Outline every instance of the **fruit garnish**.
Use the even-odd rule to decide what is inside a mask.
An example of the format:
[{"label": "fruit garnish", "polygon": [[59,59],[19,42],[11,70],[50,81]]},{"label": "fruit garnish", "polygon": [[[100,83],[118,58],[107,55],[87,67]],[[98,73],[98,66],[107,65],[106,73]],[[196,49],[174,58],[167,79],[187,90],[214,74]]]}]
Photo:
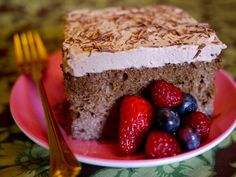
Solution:
[{"label": "fruit garnish", "polygon": [[168,108],[163,108],[159,110],[154,117],[155,124],[155,128],[162,130],[168,133],[172,133],[178,130],[178,129],[180,125],[180,119],[177,113],[172,110]]},{"label": "fruit garnish", "polygon": [[187,150],[192,150],[198,148],[200,145],[200,138],[197,132],[192,129],[193,128],[187,127],[183,127],[185,128],[181,128],[178,133],[178,138],[180,142],[180,143],[186,151]]},{"label": "fruit garnish", "polygon": [[163,131],[152,131],[148,136],[145,146],[145,153],[148,158],[158,158],[169,157],[174,156],[180,153],[180,146],[178,142],[175,138],[175,137]]},{"label": "fruit garnish", "polygon": [[193,128],[199,134],[201,141],[202,141],[208,138],[210,131],[210,127],[211,125],[210,120],[207,115],[201,112],[194,112],[185,118],[184,123],[185,125]]},{"label": "fruit garnish", "polygon": [[137,96],[125,96],[121,103],[120,112],[119,136],[119,149],[122,154],[131,154],[137,151],[138,148],[142,142],[144,137],[150,128],[153,120],[153,108],[151,104],[147,101],[144,99]]},{"label": "fruit garnish", "polygon": [[151,86],[151,92],[152,102],[150,103],[143,98],[136,96],[125,96],[121,103],[120,112],[119,137],[119,149],[121,154],[126,155],[130,155],[136,152],[140,146],[145,144],[145,153],[148,158],[157,158],[170,157],[178,154],[181,152],[181,148],[185,151],[193,150],[199,147],[202,141],[208,138],[210,131],[211,122],[207,115],[201,112],[196,112],[198,108],[197,101],[191,93],[184,93],[177,87],[175,85],[164,80],[158,80]]},{"label": "fruit garnish", "polygon": [[186,93],[181,94],[183,95],[183,100],[181,104],[175,109],[178,113],[180,117],[183,117],[187,115],[196,111],[198,106],[197,107],[197,103],[196,99],[191,95],[192,94]]},{"label": "fruit garnish", "polygon": [[173,84],[168,82],[164,80],[157,80],[153,85],[151,91],[152,98],[155,105],[160,108],[172,108],[177,106],[180,105],[183,99],[181,90]]}]

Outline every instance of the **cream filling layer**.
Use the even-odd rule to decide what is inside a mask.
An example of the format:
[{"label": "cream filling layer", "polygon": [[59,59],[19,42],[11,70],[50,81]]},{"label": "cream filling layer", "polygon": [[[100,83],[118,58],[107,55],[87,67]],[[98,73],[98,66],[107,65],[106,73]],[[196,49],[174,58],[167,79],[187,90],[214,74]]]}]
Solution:
[{"label": "cream filling layer", "polygon": [[111,70],[121,70],[129,68],[138,68],[145,67],[150,68],[163,66],[167,64],[179,64],[187,62],[188,63],[199,61],[209,62],[217,57],[221,53],[222,49],[226,48],[226,45],[222,44],[208,44],[202,48],[197,45],[190,45],[174,46],[154,48],[143,48],[133,49],[128,51],[124,51],[112,53],[108,52],[95,52],[90,55],[83,53],[77,55],[73,55],[73,51],[68,51],[71,55],[76,57],[71,58],[66,61],[67,63],[65,68],[66,72],[68,72],[72,75],[76,77],[80,77],[85,75],[88,73],[100,73],[104,71]]}]

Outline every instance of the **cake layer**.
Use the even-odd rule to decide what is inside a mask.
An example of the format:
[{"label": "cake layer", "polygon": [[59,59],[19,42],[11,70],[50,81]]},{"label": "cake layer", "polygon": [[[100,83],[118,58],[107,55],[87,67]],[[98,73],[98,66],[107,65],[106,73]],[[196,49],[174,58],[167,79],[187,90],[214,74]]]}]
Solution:
[{"label": "cake layer", "polygon": [[64,58],[63,66],[65,72],[78,77],[86,75],[88,73],[98,73],[110,70],[120,70],[129,68],[154,67],[152,68],[163,66],[170,63],[179,63],[201,61],[210,61],[216,58],[226,46],[219,40],[214,31],[208,24],[203,23],[199,23],[187,13],[180,9],[170,6],[158,5],[139,8],[129,7],[119,7],[96,10],[80,10],[69,13],[65,18],[65,40],[63,44]]},{"label": "cake layer", "polygon": [[210,115],[213,111],[214,89],[214,72],[220,68],[220,59],[215,59],[210,62],[201,62],[199,61],[190,63],[174,64],[168,64],[161,67],[153,68],[132,68],[121,70],[111,70],[100,73],[91,73],[81,77],[75,77],[68,73],[64,73],[66,91],[68,100],[70,104],[70,111],[72,119],[71,126],[71,132],[73,137],[79,139],[96,139],[113,135],[115,136],[118,132],[117,128],[118,124],[119,110],[119,102],[124,95],[131,95],[135,94],[149,98],[148,91],[150,85],[154,80],[162,79],[166,80],[176,85],[184,91],[194,95],[198,102],[199,110],[204,112]]}]

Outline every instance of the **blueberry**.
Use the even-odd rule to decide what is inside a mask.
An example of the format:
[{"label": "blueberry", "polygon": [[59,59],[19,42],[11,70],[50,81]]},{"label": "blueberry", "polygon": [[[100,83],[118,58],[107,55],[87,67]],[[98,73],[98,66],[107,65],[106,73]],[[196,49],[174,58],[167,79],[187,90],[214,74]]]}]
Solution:
[{"label": "blueberry", "polygon": [[197,102],[195,98],[190,94],[186,93],[183,93],[183,100],[181,104],[175,109],[177,113],[178,113],[180,117],[183,117],[191,113],[196,111],[197,109]]},{"label": "blueberry", "polygon": [[164,109],[160,109],[155,116],[155,125],[157,129],[162,130],[168,133],[172,133],[176,131],[177,131],[178,127],[179,129],[180,123],[180,119],[177,113],[172,110],[167,108],[162,108]]},{"label": "blueberry", "polygon": [[181,144],[185,150],[192,150],[198,148],[200,145],[200,138],[197,132],[192,129],[193,128],[187,127],[183,127],[185,128],[181,128],[178,133],[178,137],[180,141]]}]

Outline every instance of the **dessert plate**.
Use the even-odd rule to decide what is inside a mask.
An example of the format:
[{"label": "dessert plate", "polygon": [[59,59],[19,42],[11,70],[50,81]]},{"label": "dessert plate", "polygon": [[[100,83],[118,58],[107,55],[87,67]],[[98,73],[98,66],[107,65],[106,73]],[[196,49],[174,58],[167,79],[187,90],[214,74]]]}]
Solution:
[{"label": "dessert plate", "polygon": [[[174,157],[158,159],[146,159],[144,154],[139,154],[125,157],[118,154],[117,146],[115,142],[103,141],[77,141],[68,136],[62,128],[61,129],[66,140],[79,161],[90,164],[113,167],[145,167],[162,165],[176,162],[188,159],[198,155],[210,149],[218,144],[232,132],[236,125],[236,86],[233,79],[224,71],[222,70],[216,74],[216,81],[215,81],[217,89],[215,101],[215,112],[212,121],[210,136],[208,140],[197,149],[189,152],[183,153]],[[48,148],[47,131],[44,115],[39,96],[33,82],[28,77],[21,75],[16,82],[12,90],[10,101],[10,108],[14,119],[16,123],[27,136],[35,142],[43,147]],[[45,74],[44,78],[44,82],[51,106],[54,108],[63,103],[65,99],[64,95],[63,80],[62,74],[60,66],[62,56],[60,51],[51,56],[49,62],[49,68]]]}]

